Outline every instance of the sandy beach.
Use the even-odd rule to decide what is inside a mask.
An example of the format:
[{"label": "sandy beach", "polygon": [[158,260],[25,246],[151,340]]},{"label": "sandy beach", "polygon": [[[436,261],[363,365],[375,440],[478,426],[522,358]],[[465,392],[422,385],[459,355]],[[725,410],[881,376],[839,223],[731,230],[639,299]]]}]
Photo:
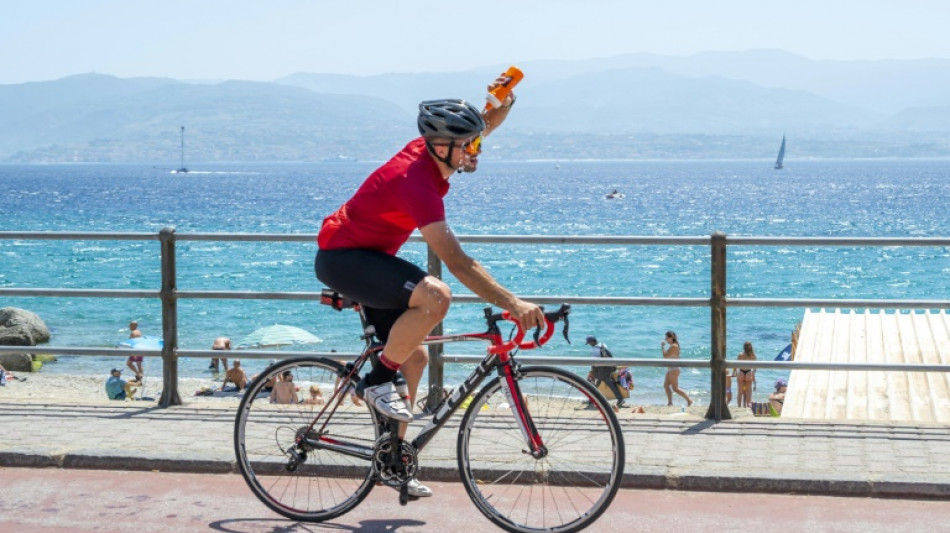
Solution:
[{"label": "sandy beach", "polygon": [[[46,373],[17,373],[18,380],[9,380],[5,387],[0,387],[0,402],[94,405],[116,405],[120,401],[110,400],[106,397],[104,386],[107,377],[83,376],[72,376]],[[183,404],[193,408],[207,407],[211,408],[236,407],[241,399],[240,393],[232,392],[222,393],[218,392],[210,396],[196,396],[195,393],[203,388],[219,387],[220,383],[208,378],[179,378],[179,390]],[[702,420],[708,406],[696,404],[684,409],[682,405],[643,405],[645,413],[633,413],[633,407],[642,405],[633,398],[626,401],[628,405],[618,413],[619,418],[639,417]],[[156,405],[161,393],[161,377],[146,378],[144,391],[145,400],[124,401],[129,404],[151,407]],[[751,410],[730,406],[732,418],[752,417]]]}]

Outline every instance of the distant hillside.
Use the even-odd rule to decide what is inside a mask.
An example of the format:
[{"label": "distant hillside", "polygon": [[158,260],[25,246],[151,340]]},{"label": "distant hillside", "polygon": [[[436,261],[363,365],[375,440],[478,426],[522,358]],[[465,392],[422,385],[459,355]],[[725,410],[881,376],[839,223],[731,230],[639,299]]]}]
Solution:
[{"label": "distant hillside", "polygon": [[670,74],[699,78],[710,76],[751,82],[764,88],[785,89],[808,92],[820,97],[851,106],[863,108],[876,115],[889,115],[910,107],[950,105],[950,59],[855,61],[816,61],[779,50],[751,50],[742,52],[704,52],[688,56],[667,56],[651,54],[629,54],[608,58],[574,61],[550,61],[525,64],[534,76],[545,80],[562,79],[565,72],[574,75],[595,73],[612,69],[641,68],[656,68]]},{"label": "distant hillside", "polygon": [[[950,145],[950,60],[847,62],[813,61],[780,51],[760,50],[745,52],[710,52],[687,57],[635,54],[578,61],[539,61],[522,63],[527,76],[518,89],[519,101],[505,126],[486,143],[485,159],[572,158],[772,158],[783,133],[790,138],[788,158],[811,157],[948,156]],[[122,79],[90,73],[48,82],[0,85],[0,161],[133,161],[178,164],[179,126],[186,126],[186,163],[198,161],[311,161],[344,158],[383,160],[416,134],[414,117],[419,100],[459,96],[481,104],[485,86],[508,65],[495,65],[463,72],[396,74],[361,76],[297,73],[270,83],[234,81],[189,83],[161,78]]]},{"label": "distant hillside", "polygon": [[[695,78],[666,72],[657,68],[623,68],[575,75],[556,79],[527,77],[519,88],[518,113],[513,113],[506,128],[547,133],[666,133],[729,135],[780,133],[784,130],[794,130],[804,134],[839,129],[847,130],[867,126],[876,118],[871,112],[838,103],[801,91],[764,88],[749,82],[710,76]],[[368,77],[309,75],[300,74],[281,79],[280,83],[290,83],[321,92],[358,94],[387,98],[409,111],[422,99],[458,95],[481,103],[484,91],[472,95],[460,94],[459,88],[484,87],[494,75],[482,73],[426,74],[412,76],[397,74]]]},{"label": "distant hillside", "polygon": [[934,107],[918,107],[907,109],[891,117],[887,122],[888,129],[893,129],[911,132],[930,133],[942,134],[950,124],[950,105],[946,106]]},{"label": "distant hillside", "polygon": [[339,156],[370,157],[396,146],[413,133],[412,116],[389,102],[364,96],[346,95],[319,95],[307,90],[268,83],[229,81],[213,85],[186,84],[170,80],[126,80],[98,75],[83,75],[47,83],[0,87],[0,96],[6,117],[0,124],[0,156],[15,161],[60,160],[64,151],[68,153],[67,160],[94,161],[177,161],[179,156],[179,126],[186,126],[188,160],[316,160]]}]

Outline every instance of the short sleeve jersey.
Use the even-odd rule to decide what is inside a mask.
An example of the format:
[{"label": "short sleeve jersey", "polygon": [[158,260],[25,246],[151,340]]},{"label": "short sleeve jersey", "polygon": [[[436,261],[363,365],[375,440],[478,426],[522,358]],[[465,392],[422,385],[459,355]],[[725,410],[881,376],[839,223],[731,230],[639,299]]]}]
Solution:
[{"label": "short sleeve jersey", "polygon": [[336,211],[325,219],[317,239],[320,248],[326,250],[353,248],[371,249],[394,255],[408,239],[414,229],[445,220],[443,197],[448,193],[449,183],[442,175],[436,162],[427,151],[424,140],[420,137],[410,142],[397,154],[368,177],[353,196]]}]

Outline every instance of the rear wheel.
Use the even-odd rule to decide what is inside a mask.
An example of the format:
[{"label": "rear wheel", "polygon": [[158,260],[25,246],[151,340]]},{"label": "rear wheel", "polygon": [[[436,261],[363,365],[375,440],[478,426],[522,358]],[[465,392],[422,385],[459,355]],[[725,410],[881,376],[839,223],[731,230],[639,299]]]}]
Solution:
[{"label": "rear wheel", "polygon": [[[526,439],[514,417],[500,379],[494,379],[477,394],[464,415],[458,440],[458,460],[462,480],[469,495],[482,513],[498,526],[513,532],[548,532],[567,533],[581,530],[595,521],[609,506],[620,486],[625,460],[623,436],[617,419],[608,402],[590,384],[567,371],[548,367],[524,367],[516,379],[528,410],[547,451],[537,459],[529,453]],[[594,405],[585,409],[589,399]]]},{"label": "rear wheel", "polygon": [[[374,412],[365,405],[355,406],[347,393],[334,394],[339,389],[345,389],[344,366],[332,360],[312,356],[282,361],[268,367],[248,387],[241,402],[236,419],[234,438],[236,456],[241,473],[254,494],[272,510],[292,519],[303,521],[323,521],[342,515],[356,506],[369,494],[375,483],[371,464],[372,447],[380,431]],[[290,398],[278,393],[272,395],[293,403],[274,403],[264,389],[268,382],[273,383],[285,375],[290,375],[298,398]],[[323,400],[310,401],[312,385],[318,389]]]}]

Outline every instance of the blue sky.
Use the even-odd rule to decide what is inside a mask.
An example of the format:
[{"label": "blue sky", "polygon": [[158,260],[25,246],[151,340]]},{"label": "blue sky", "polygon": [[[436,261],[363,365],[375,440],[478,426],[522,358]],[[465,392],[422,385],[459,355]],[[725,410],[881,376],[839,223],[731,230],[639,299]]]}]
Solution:
[{"label": "blue sky", "polygon": [[691,0],[635,1],[614,0],[477,2],[362,0],[5,0],[0,19],[0,84],[54,79],[72,74],[95,72],[123,77],[156,76],[183,79],[223,79],[272,80],[298,71],[365,75],[389,72],[456,71],[482,66],[545,59],[580,59],[640,52],[681,55],[711,50],[783,49],[813,59],[883,59],[950,58],[950,0],[794,0],[782,2],[763,0]]}]

